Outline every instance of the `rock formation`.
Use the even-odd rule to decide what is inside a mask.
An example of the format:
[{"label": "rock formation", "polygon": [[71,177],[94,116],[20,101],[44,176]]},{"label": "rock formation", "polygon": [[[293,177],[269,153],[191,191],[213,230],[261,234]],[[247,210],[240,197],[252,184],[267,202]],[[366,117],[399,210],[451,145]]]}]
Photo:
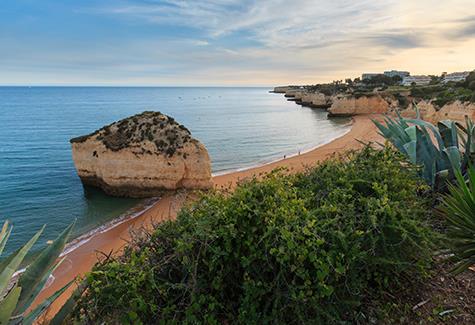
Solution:
[{"label": "rock formation", "polygon": [[71,139],[73,160],[79,176],[84,184],[99,187],[108,194],[116,196],[135,197],[149,197],[161,194],[164,190],[189,189],[207,189],[211,187],[211,167],[209,155],[204,145],[192,137],[190,131],[170,117],[157,112],[144,112],[142,113],[113,123],[98,130],[91,134]]},{"label": "rock formation", "polygon": [[311,107],[316,108],[329,108],[331,105],[331,97],[318,92],[313,93],[311,92],[312,93],[307,93],[303,95],[301,100],[302,104],[302,105]]},{"label": "rock formation", "polygon": [[[420,113],[422,119],[426,120],[432,123],[436,123],[443,120],[453,120],[461,122],[465,122],[465,116],[475,121],[475,104],[467,102],[465,103],[458,101],[451,103],[445,105],[439,109],[432,102],[428,101],[420,101],[417,105],[419,109]],[[411,103],[411,105],[407,109],[402,111],[402,115],[405,117],[415,117],[416,113]]]},{"label": "rock formation", "polygon": [[389,112],[392,109],[393,103],[379,95],[373,95],[369,96],[362,96],[358,97],[354,96],[333,97],[332,104],[328,111],[329,111],[329,116],[351,116],[360,114],[385,113]]}]

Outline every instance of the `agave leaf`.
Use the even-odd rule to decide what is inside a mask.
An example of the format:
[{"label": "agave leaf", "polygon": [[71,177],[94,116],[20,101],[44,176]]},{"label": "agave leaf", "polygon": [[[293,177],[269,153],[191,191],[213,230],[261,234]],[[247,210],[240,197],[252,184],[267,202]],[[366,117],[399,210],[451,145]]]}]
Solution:
[{"label": "agave leaf", "polygon": [[441,149],[444,147],[444,143],[440,134],[437,128],[432,124],[428,122],[418,119],[406,119],[406,122],[415,124],[416,125],[421,127],[430,129],[431,131],[434,135],[437,141],[440,150]]},{"label": "agave leaf", "polygon": [[405,121],[403,117],[401,115],[399,111],[396,111],[397,117],[398,115],[399,124],[404,128],[410,127],[409,126]]},{"label": "agave leaf", "polygon": [[405,144],[404,147],[406,153],[411,163],[416,164],[417,164],[417,141],[415,140]]},{"label": "agave leaf", "polygon": [[63,324],[64,320],[71,314],[76,304],[76,302],[81,296],[86,288],[86,282],[84,281],[79,284],[79,285],[61,308],[55,315],[51,321],[50,321],[49,325],[59,325]]},{"label": "agave leaf", "polygon": [[8,323],[17,303],[18,300],[21,292],[21,288],[16,285],[15,286],[8,294],[0,303],[0,325],[4,325]]},{"label": "agave leaf", "polygon": [[0,235],[0,255],[2,254],[6,244],[12,231],[13,227],[14,226],[9,227],[9,223],[8,220],[6,220],[2,228]]},{"label": "agave leaf", "polygon": [[456,123],[450,120],[444,120],[439,122],[438,123],[437,125],[445,147],[456,146],[458,147],[458,141],[457,128]]},{"label": "agave leaf", "polygon": [[66,258],[67,257],[63,257],[58,263],[52,265],[48,271],[43,275],[43,277],[36,287],[31,292],[29,296],[25,298],[22,305],[21,306],[19,302],[15,311],[15,315],[22,314],[31,306],[31,305],[44,287],[50,276],[62,263]]},{"label": "agave leaf", "polygon": [[21,249],[22,248],[18,248],[18,249],[0,262],[0,273],[4,271],[2,270],[5,270],[6,266],[10,264],[10,263],[13,259],[19,252]]},{"label": "agave leaf", "polygon": [[425,180],[429,183],[429,185],[433,186],[435,182],[434,167],[435,169],[435,159],[436,155],[433,153],[434,149],[432,147],[433,145],[431,141],[427,139],[427,137],[423,131],[418,128],[417,131],[416,152],[417,154],[417,164],[422,165],[423,167],[422,175]]},{"label": "agave leaf", "polygon": [[12,276],[18,268],[21,263],[28,252],[37,240],[43,231],[45,226],[44,226],[14,255],[9,263],[5,268],[0,275],[0,292],[4,291],[10,281]]},{"label": "agave leaf", "polygon": [[73,280],[72,280],[52,295],[46,299],[27,315],[23,320],[23,324],[26,325],[31,325],[51,304],[75,281]]},{"label": "agave leaf", "polygon": [[74,225],[74,221],[71,225],[66,228],[52,244],[45,248],[35,260],[29,265],[24,273],[20,277],[18,285],[24,288],[21,294],[16,311],[18,313],[22,313],[29,307],[27,302],[31,302],[34,298],[33,293],[35,292],[39,293],[42,288],[37,288],[44,278],[48,271],[52,269],[58,257],[62,252]]},{"label": "agave leaf", "polygon": [[405,129],[406,134],[408,135],[412,142],[417,140],[417,134],[416,130],[418,128],[414,125],[410,126]]},{"label": "agave leaf", "polygon": [[447,155],[448,160],[450,161],[451,167],[455,174],[456,171],[461,172],[461,162],[460,149],[455,146],[451,146],[446,148],[442,151]]}]

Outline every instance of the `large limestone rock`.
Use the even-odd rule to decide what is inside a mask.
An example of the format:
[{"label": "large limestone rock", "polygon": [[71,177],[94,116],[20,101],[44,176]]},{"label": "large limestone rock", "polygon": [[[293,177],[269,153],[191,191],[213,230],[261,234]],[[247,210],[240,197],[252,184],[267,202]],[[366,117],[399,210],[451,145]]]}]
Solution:
[{"label": "large limestone rock", "polygon": [[385,99],[379,95],[373,95],[369,96],[363,96],[359,97],[351,96],[337,97],[333,97],[332,104],[328,111],[330,116],[350,116],[362,114],[371,114],[378,113],[376,114],[387,113],[390,109],[390,103]]},{"label": "large limestone rock", "polygon": [[190,131],[178,123],[172,118],[157,112],[145,112],[111,124],[100,129],[91,134],[70,140],[72,147],[72,156],[79,176],[84,184],[98,187],[102,189],[108,194],[116,196],[137,197],[149,197],[161,194],[164,190],[189,189],[207,189],[211,187],[211,167],[209,155],[204,145],[192,137]]}]

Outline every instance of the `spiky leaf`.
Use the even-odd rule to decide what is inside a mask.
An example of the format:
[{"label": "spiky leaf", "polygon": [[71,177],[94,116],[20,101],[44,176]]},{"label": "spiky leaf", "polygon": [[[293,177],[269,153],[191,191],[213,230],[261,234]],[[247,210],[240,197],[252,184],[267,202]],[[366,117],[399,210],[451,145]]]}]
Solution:
[{"label": "spiky leaf", "polygon": [[40,254],[31,264],[21,276],[19,280],[19,285],[24,288],[20,297],[16,311],[18,313],[22,313],[29,307],[27,302],[31,302],[34,298],[34,293],[38,293],[42,289],[38,287],[45,277],[48,271],[52,269],[58,257],[62,252],[72,230],[74,223],[66,228],[54,242],[43,250]]},{"label": "spiky leaf", "polygon": [[7,264],[0,275],[0,292],[4,291],[10,281],[12,276],[17,270],[19,266],[28,252],[38,239],[44,229],[44,225],[22,248],[15,253],[8,265]]},{"label": "spiky leaf", "polygon": [[8,294],[0,303],[0,325],[4,325],[8,324],[8,323],[17,303],[18,300],[21,292],[21,288],[15,285],[15,286]]}]

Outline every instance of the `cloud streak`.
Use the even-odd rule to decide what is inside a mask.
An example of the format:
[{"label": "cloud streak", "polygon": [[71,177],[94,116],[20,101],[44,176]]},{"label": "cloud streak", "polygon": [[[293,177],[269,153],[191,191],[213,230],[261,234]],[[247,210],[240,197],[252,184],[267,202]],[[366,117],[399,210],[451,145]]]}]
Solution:
[{"label": "cloud streak", "polygon": [[[475,52],[475,8],[469,4],[472,0],[454,0],[449,3],[426,0],[415,1],[409,0],[293,0],[207,0],[195,1],[173,0],[132,0],[110,1],[86,0],[75,7],[63,8],[53,17],[42,17],[36,12],[21,17],[25,22],[33,16],[38,25],[29,25],[22,32],[23,24],[2,23],[2,18],[8,18],[9,11],[2,17],[0,11],[0,70],[5,72],[0,77],[0,83],[22,78],[30,72],[31,80],[42,80],[41,76],[55,76],[70,83],[87,81],[125,84],[141,81],[152,84],[251,85],[317,82],[357,75],[365,70],[376,71],[395,68],[412,70],[416,73],[435,73],[446,70],[469,69],[473,63],[466,54]],[[52,26],[50,21],[62,16],[63,20]],[[83,31],[84,26],[91,26],[90,31]]]}]

